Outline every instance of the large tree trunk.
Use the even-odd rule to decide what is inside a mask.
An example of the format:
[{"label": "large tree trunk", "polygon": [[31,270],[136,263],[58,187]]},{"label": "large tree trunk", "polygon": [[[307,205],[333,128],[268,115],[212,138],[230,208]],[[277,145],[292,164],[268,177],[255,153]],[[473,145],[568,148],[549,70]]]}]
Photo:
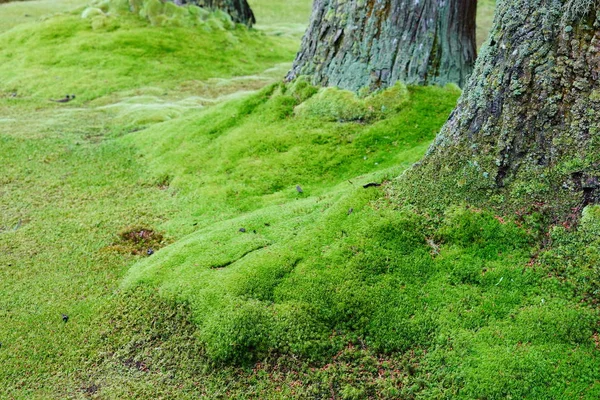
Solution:
[{"label": "large tree trunk", "polygon": [[458,200],[472,202],[494,202],[500,205],[512,205],[513,211],[531,203],[551,211],[554,217],[561,219],[574,217],[584,205],[600,200],[600,7],[595,0],[552,1],[548,0],[513,0],[499,2],[491,34],[481,53],[472,76],[455,110],[439,134],[422,163],[407,175],[404,184],[412,185],[413,198],[431,196],[438,199],[460,193]]},{"label": "large tree trunk", "polygon": [[304,37],[301,49],[287,78],[291,80],[300,75],[311,75],[314,84],[339,87],[355,91],[364,87],[374,89],[391,86],[399,80],[409,83],[424,84],[445,84],[451,82],[462,86],[471,72],[476,55],[475,28],[476,0],[360,0],[356,1],[334,0],[315,0],[310,25]]},{"label": "large tree trunk", "polygon": [[229,14],[234,22],[244,24],[250,27],[256,22],[254,14],[246,0],[173,0],[177,5],[189,4],[193,4],[204,8],[217,9],[223,10]]}]

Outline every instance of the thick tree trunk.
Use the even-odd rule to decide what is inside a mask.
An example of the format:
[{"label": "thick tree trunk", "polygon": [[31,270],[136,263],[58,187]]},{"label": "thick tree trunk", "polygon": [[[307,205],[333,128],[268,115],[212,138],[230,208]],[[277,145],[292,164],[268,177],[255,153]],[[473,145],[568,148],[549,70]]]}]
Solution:
[{"label": "thick tree trunk", "polygon": [[412,183],[415,194],[421,186],[424,195],[443,196],[449,193],[461,193],[462,199],[471,202],[494,200],[499,203],[517,205],[536,204],[552,210],[555,217],[563,219],[587,204],[600,201],[600,7],[595,0],[552,1],[548,0],[514,0],[499,2],[492,32],[481,53],[472,76],[457,106],[421,164],[408,174],[405,183]]},{"label": "thick tree trunk", "polygon": [[173,0],[177,5],[189,4],[193,4],[204,8],[217,9],[223,10],[229,14],[234,22],[244,24],[250,27],[256,22],[254,14],[246,0]]},{"label": "thick tree trunk", "polygon": [[374,89],[392,86],[397,81],[420,84],[445,84],[451,82],[462,86],[471,72],[476,55],[475,28],[476,0],[315,0],[310,25],[304,37],[301,49],[287,78],[291,80],[300,75],[311,75],[314,84],[339,87],[355,91],[364,87]]}]

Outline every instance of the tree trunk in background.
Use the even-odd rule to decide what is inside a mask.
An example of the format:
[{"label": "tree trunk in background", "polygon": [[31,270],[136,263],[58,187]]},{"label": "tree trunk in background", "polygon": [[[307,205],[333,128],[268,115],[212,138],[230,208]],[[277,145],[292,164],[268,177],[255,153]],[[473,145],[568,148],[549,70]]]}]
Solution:
[{"label": "tree trunk in background", "polygon": [[491,199],[498,204],[512,205],[535,204],[551,211],[555,219],[575,218],[581,208],[600,199],[600,9],[596,0],[552,1],[548,0],[514,0],[498,2],[493,29],[478,59],[472,76],[457,106],[421,164],[407,174],[404,183],[412,185],[413,198],[421,190],[421,197],[429,195],[433,197],[462,191],[462,201],[485,203]]},{"label": "tree trunk in background", "polygon": [[175,3],[179,5],[188,4],[193,4],[203,8],[218,9],[225,11],[229,14],[234,22],[244,24],[250,27],[256,22],[254,14],[246,0],[174,0]]},{"label": "tree trunk in background", "polygon": [[314,84],[325,86],[334,86],[356,91],[364,87],[375,89],[392,86],[397,80],[417,84],[444,84],[452,82],[462,86],[471,72],[476,55],[475,26],[476,0],[315,0],[309,27],[304,37],[300,51],[287,78],[291,80],[300,75],[310,75]]}]

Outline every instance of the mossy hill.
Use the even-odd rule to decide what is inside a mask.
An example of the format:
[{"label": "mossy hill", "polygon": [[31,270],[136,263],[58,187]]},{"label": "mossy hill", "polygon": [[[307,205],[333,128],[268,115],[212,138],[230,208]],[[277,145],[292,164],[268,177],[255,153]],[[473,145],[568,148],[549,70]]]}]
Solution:
[{"label": "mossy hill", "polygon": [[[465,398],[595,399],[600,397],[598,337],[598,239],[600,212],[597,206],[587,207],[577,227],[542,224],[533,212],[507,216],[464,204],[435,211],[402,203],[393,180],[421,158],[461,94],[455,87],[407,87],[401,84],[384,92],[360,95],[335,89],[318,89],[301,80],[287,85],[280,82],[292,61],[310,11],[310,1],[251,1],[257,20],[256,30],[230,25],[218,13],[188,24],[152,20],[145,15],[76,0],[41,1],[0,5],[0,367],[0,399],[133,398],[279,399],[288,398],[399,399]],[[77,96],[67,103],[50,102],[68,94]],[[490,21],[488,1],[480,21]]]}]

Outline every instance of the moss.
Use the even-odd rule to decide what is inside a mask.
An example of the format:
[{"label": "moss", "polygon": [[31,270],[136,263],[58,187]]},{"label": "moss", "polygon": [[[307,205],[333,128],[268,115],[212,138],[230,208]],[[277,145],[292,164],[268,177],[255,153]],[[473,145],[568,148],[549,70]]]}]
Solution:
[{"label": "moss", "polygon": [[105,14],[100,8],[92,7],[88,7],[82,12],[81,17],[85,19],[88,19],[93,18],[99,16],[104,16]]},{"label": "moss", "polygon": [[[530,228],[546,204],[504,215],[488,206],[491,196],[511,196],[516,190],[498,191],[494,177],[505,156],[493,153],[460,165],[460,175],[451,170],[459,159],[450,157],[424,172],[411,198],[398,196],[408,185],[398,187],[390,181],[421,157],[457,100],[457,89],[408,87],[409,98],[390,96],[402,104],[384,116],[356,122],[330,122],[294,114],[294,107],[313,98],[317,89],[305,83],[279,84],[217,104],[199,97],[211,85],[231,84],[231,74],[249,74],[293,58],[295,43],[244,29],[211,33],[196,28],[154,27],[129,14],[107,17],[120,25],[119,29],[93,32],[77,11],[0,34],[1,187],[0,240],[0,340],[0,398],[176,398],[181,397],[282,399],[287,398],[598,398],[598,209],[587,207],[578,226],[564,222],[538,236]],[[156,227],[174,242],[147,258],[105,249],[112,244],[147,246],[147,227]],[[525,168],[538,179],[518,182],[519,194],[553,193],[548,170]],[[553,173],[574,175],[593,164],[585,154],[562,159]],[[48,97],[76,87],[77,101],[63,106],[47,103]],[[476,198],[480,205],[431,208],[429,204],[454,204]],[[118,289],[123,275],[135,291]],[[577,138],[556,138],[557,148]],[[475,150],[469,142],[459,150],[469,154]],[[424,207],[410,201],[428,196]],[[491,151],[486,143],[477,143],[482,152]],[[122,237],[115,236],[123,226],[130,226]],[[294,8],[282,1],[272,7]],[[587,124],[579,119],[573,129]],[[101,81],[104,92],[92,84]]]},{"label": "moss", "polygon": [[[212,11],[193,5],[178,6],[172,2],[164,2],[160,0],[99,0],[94,3],[94,7],[112,15],[118,15],[133,12],[146,19],[154,26],[177,27],[192,27],[196,26],[201,27],[205,30],[209,30],[213,29],[218,31],[235,29],[235,24],[229,14],[219,9]],[[102,27],[97,23],[95,29]]]},{"label": "moss", "polygon": [[335,88],[324,88],[319,91],[319,93],[300,105],[295,110],[295,114],[304,117],[318,118],[328,121],[358,121],[366,119],[368,111],[366,106],[358,98],[353,92],[343,90]]},{"label": "moss", "polygon": [[398,82],[390,88],[370,95],[364,99],[365,105],[372,114],[378,117],[383,117],[399,111],[405,106],[406,106],[410,98],[409,92],[405,84],[401,82]]},{"label": "moss", "polygon": [[[333,88],[324,88],[314,95],[309,91],[304,97],[312,96],[295,108],[295,114],[302,117],[322,119],[328,121],[341,121],[339,122],[373,120],[397,113],[408,104],[410,96],[406,85],[399,82],[394,87],[371,94],[364,98],[359,98],[354,92]],[[309,86],[303,81],[299,81],[292,90]]]},{"label": "moss", "polygon": [[212,13],[208,10],[194,5],[189,5],[188,8],[189,13],[196,19],[202,21],[203,21],[209,18],[211,14]]}]

